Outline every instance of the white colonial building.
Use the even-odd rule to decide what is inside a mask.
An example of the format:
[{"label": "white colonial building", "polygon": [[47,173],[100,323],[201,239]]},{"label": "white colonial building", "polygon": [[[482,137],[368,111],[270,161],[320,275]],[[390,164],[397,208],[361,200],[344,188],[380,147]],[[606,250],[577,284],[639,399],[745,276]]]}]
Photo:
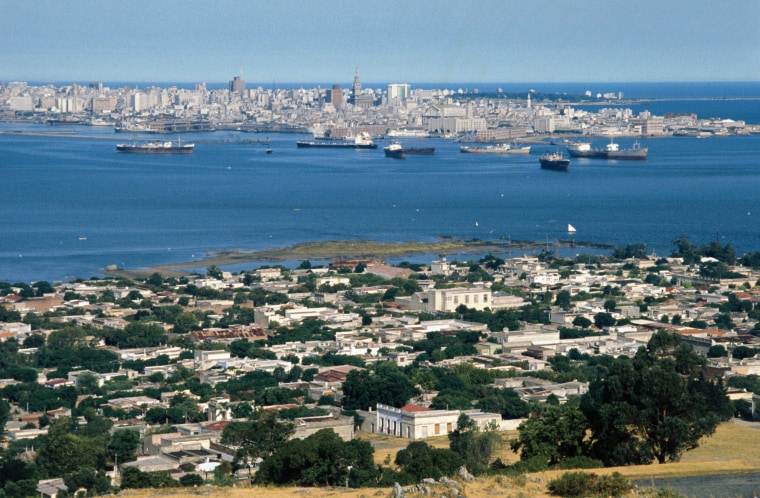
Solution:
[{"label": "white colonial building", "polygon": [[401,408],[397,408],[377,403],[376,422],[370,426],[370,431],[414,440],[447,435],[457,429],[457,420],[462,413],[466,414],[477,423],[478,427],[483,428],[494,422],[499,428],[504,428],[500,414],[481,412],[477,410],[436,410],[412,404],[408,404]]},{"label": "white colonial building", "polygon": [[461,287],[445,289],[431,289],[426,291],[414,293],[409,300],[410,307],[416,310],[427,312],[454,312],[456,308],[463,304],[468,308],[478,310],[483,310],[487,308],[491,308],[492,298],[492,290],[483,286],[477,286],[475,287]]}]

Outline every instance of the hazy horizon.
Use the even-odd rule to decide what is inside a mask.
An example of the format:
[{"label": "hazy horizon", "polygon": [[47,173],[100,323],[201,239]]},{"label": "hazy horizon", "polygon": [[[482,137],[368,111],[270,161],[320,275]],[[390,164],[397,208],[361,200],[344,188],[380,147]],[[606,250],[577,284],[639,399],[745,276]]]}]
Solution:
[{"label": "hazy horizon", "polygon": [[748,82],[760,80],[760,1],[715,2],[711,0],[586,0],[578,3],[549,0],[484,0],[468,2],[449,0],[423,0],[412,2],[397,0],[360,4],[346,0],[323,3],[301,0],[279,2],[224,0],[215,3],[199,0],[92,2],[88,0],[20,2],[0,0],[0,81],[114,81],[157,82],[227,81],[242,72],[245,81],[301,83],[318,82],[351,82],[357,69],[363,82],[437,82],[441,85],[468,82],[479,84],[491,82]]}]

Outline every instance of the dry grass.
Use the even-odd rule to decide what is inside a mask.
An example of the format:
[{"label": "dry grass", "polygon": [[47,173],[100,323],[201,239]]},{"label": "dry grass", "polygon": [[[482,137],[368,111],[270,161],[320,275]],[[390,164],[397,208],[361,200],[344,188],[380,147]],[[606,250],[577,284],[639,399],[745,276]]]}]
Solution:
[{"label": "dry grass", "polygon": [[[705,439],[700,447],[684,455],[681,462],[668,464],[597,469],[590,471],[599,474],[609,474],[616,471],[631,479],[640,479],[728,473],[760,472],[760,454],[753,449],[760,447],[760,430],[744,425],[724,422],[712,437]],[[252,496],[261,496],[269,498],[324,498],[328,497],[345,498],[387,498],[393,496],[390,488],[345,489],[341,488],[281,488],[268,486],[261,487],[213,488],[209,487],[175,490],[127,490],[119,495],[134,498],[148,498],[158,496],[177,498],[195,498],[199,496],[207,496],[211,498],[246,498]],[[501,497],[506,498],[548,498],[545,484],[567,471],[547,471],[517,478],[497,477],[477,479],[473,482],[462,483],[461,493],[469,498]],[[375,448],[375,462],[385,465],[384,461],[389,454],[392,463],[396,451],[406,446],[408,440],[373,434],[363,434],[361,438],[371,442]],[[514,462],[518,457],[505,446],[498,456],[505,462]],[[433,447],[448,447],[448,440],[445,436],[427,440]],[[517,433],[507,433],[505,440],[515,437]]]}]

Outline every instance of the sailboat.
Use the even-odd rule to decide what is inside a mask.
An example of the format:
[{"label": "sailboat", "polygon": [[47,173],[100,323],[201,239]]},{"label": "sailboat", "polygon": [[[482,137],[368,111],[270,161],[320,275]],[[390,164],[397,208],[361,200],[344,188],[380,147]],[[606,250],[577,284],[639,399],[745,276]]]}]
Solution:
[{"label": "sailboat", "polygon": [[570,235],[571,233],[571,235],[576,233],[576,229],[573,225],[569,224],[568,223],[567,230]]}]

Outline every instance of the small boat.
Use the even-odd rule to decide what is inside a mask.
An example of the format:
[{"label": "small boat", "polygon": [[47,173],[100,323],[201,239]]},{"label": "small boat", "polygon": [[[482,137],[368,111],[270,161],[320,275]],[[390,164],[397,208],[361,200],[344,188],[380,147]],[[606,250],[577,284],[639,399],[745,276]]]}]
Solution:
[{"label": "small boat", "polygon": [[268,145],[266,150],[265,151],[266,154],[272,154],[273,152],[272,147]]},{"label": "small boat", "polygon": [[395,142],[383,148],[386,157],[391,158],[400,159],[404,159],[406,156],[406,152],[399,142]]},{"label": "small boat", "polygon": [[567,228],[568,234],[572,234],[571,235],[576,233],[576,229],[573,225],[569,224],[568,224]]},{"label": "small boat", "polygon": [[558,171],[567,171],[570,163],[569,159],[563,158],[562,153],[558,152],[554,152],[552,153],[546,153],[539,158],[540,162],[541,168],[546,169]]}]

